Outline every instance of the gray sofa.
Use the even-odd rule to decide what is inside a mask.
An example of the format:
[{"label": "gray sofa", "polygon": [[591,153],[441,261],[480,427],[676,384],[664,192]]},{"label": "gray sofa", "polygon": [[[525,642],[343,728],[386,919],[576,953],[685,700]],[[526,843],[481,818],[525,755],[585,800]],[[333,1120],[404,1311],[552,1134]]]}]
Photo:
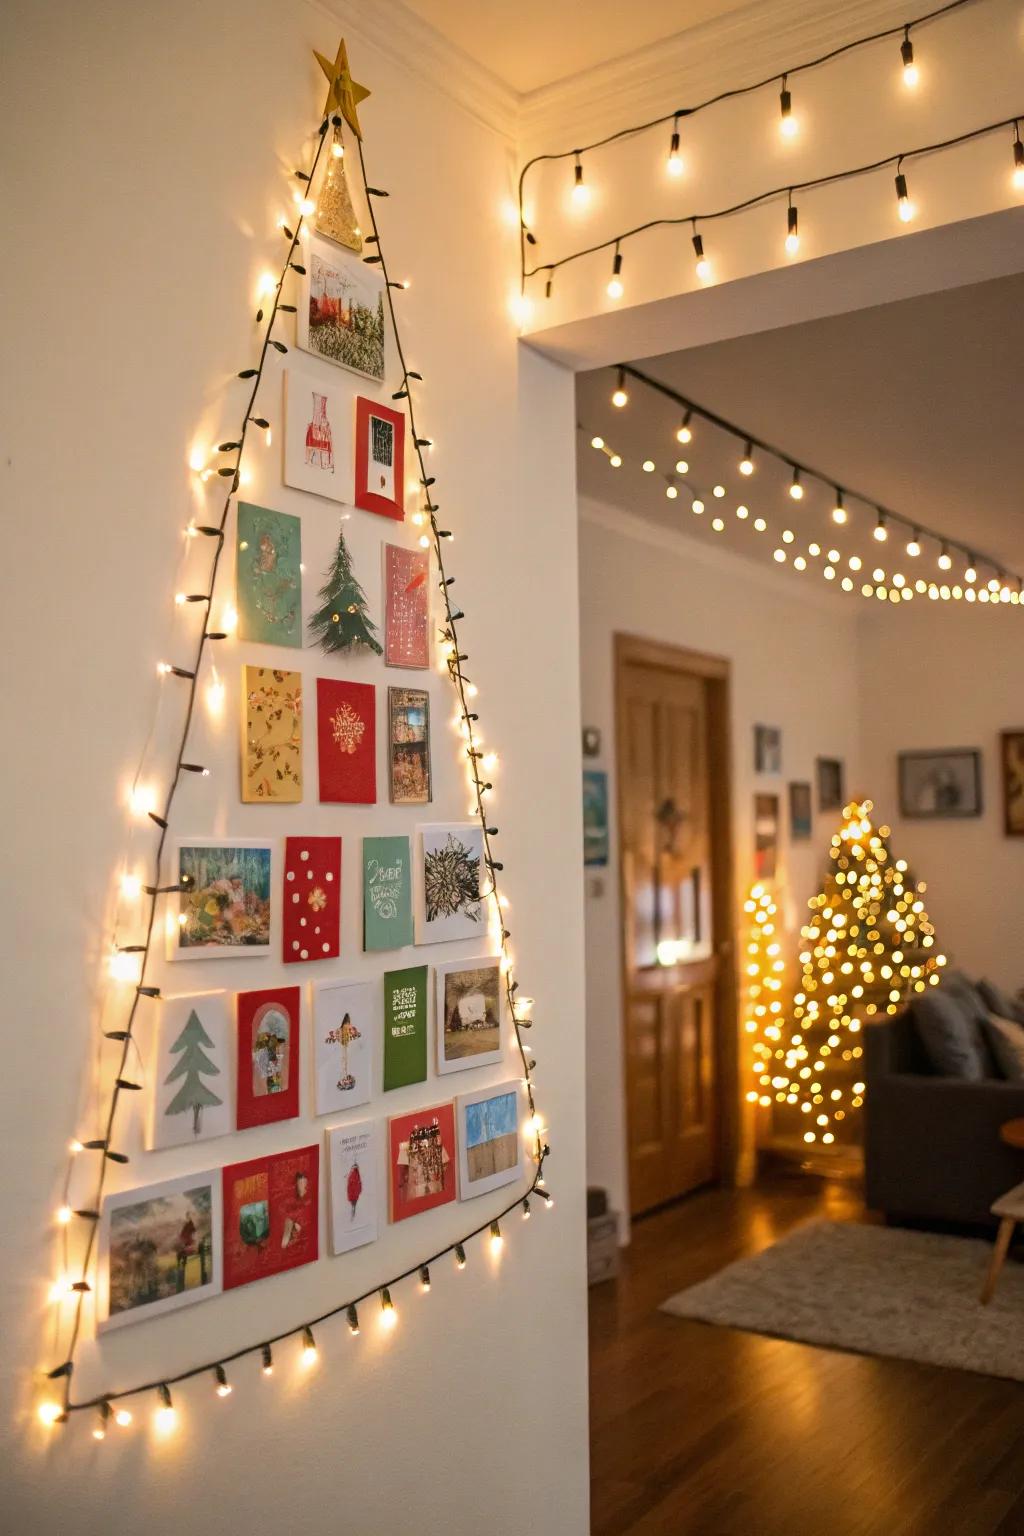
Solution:
[{"label": "gray sofa", "polygon": [[864,1027],[867,1093],[864,1108],[865,1181],[867,1206],[894,1219],[962,1223],[991,1223],[991,1202],[1024,1179],[1024,1152],[1008,1147],[998,1137],[1004,1121],[1024,1116],[1024,1084],[991,1077],[978,1081],[935,1075],[914,1026],[913,1005],[893,1019]]}]

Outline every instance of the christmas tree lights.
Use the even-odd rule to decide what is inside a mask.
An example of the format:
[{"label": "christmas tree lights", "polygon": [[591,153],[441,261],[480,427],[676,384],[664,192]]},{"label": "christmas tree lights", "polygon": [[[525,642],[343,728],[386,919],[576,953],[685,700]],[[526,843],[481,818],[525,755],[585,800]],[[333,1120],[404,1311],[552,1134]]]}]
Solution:
[{"label": "christmas tree lights", "polygon": [[785,967],[777,926],[777,904],[770,890],[761,882],[752,887],[744,906],[750,925],[742,966],[745,985],[743,1026],[745,1032],[753,1037],[751,1066],[758,1083],[746,1093],[747,1101],[767,1107],[772,1103],[773,1095],[785,1099],[788,1079],[773,1082],[773,1062],[782,1038],[783,1015],[782,986]]}]

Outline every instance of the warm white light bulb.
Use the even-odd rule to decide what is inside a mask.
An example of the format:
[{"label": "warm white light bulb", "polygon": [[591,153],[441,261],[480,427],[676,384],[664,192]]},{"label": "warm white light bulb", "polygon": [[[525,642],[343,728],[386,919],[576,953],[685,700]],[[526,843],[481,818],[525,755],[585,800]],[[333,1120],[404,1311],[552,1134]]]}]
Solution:
[{"label": "warm white light bulb", "polygon": [[798,253],[799,247],[799,235],[795,232],[789,232],[785,239],[785,249],[788,255],[792,256]]},{"label": "warm white light bulb", "polygon": [[674,485],[669,484],[666,489],[666,497],[670,499],[676,499],[678,496],[678,488]]},{"label": "warm white light bulb", "polygon": [[628,401],[628,394],[624,387],[620,385],[614,390],[611,399],[612,404],[617,408],[624,408]]},{"label": "warm white light bulb", "polygon": [[617,276],[613,276],[608,282],[606,290],[608,296],[613,299],[620,299],[625,291],[621,279]]},{"label": "warm white light bulb", "polygon": [[919,82],[919,73],[917,65],[912,61],[904,65],[903,70],[903,81],[905,86],[910,89],[915,88]]},{"label": "warm white light bulb", "polygon": [[688,444],[692,439],[692,431],[688,424],[684,423],[677,431],[676,436],[677,441],[682,444]]},{"label": "warm white light bulb", "polygon": [[643,461],[642,466],[643,471],[649,473],[654,471],[656,467],[654,461],[648,459]]},{"label": "warm white light bulb", "polygon": [[601,436],[597,435],[591,439],[591,445],[594,449],[599,450],[603,449],[605,445],[604,440]]},{"label": "warm white light bulb", "polygon": [[620,467],[622,463],[622,457],[616,453],[612,453],[609,458],[609,463],[611,467],[616,468]]},{"label": "warm white light bulb", "polygon": [[695,270],[698,277],[702,282],[706,282],[710,281],[712,273],[711,263],[707,257],[702,256],[697,260]]}]

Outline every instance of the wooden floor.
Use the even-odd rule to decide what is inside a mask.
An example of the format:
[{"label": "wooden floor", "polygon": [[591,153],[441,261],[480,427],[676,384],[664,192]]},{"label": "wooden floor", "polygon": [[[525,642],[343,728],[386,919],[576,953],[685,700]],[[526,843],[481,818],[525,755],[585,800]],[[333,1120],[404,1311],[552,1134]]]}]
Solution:
[{"label": "wooden floor", "polygon": [[780,1176],[752,1191],[708,1191],[636,1224],[620,1278],[590,1291],[592,1510],[593,1536],[900,1536],[1024,1536],[1024,1387],[1014,1383],[905,1362],[844,1354],[671,1317],[656,1310],[668,1296],[741,1256],[761,1249],[807,1218],[858,1219],[862,1214],[856,1189]]}]

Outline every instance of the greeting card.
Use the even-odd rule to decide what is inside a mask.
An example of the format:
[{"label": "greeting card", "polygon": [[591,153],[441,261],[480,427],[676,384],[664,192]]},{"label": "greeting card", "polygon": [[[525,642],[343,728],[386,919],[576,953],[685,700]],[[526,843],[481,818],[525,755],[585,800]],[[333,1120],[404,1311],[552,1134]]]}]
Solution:
[{"label": "greeting card", "polygon": [[396,1222],[455,1200],[456,1196],[456,1150],[454,1108],[451,1102],[392,1118],[389,1122],[389,1154],[391,1221]]},{"label": "greeting card", "polygon": [[341,839],[337,837],[289,837],[285,839],[283,903],[283,959],[285,963],[323,960],[337,957],[340,951]]},{"label": "greeting card", "polygon": [[364,951],[372,951],[400,948],[413,942],[410,842],[407,836],[363,838]]},{"label": "greeting card", "polygon": [[356,397],[356,437],[355,506],[398,520],[404,520],[404,458],[405,416],[400,412],[363,397]]},{"label": "greeting card", "polygon": [[145,1187],[137,1187],[104,1197],[99,1231],[98,1290],[98,1327],[101,1332],[154,1317],[221,1293],[222,1285],[221,1181],[217,1170],[185,1175]]},{"label": "greeting card", "polygon": [[429,665],[428,599],[429,569],[429,551],[385,544],[383,548],[385,604],[385,636],[384,659],[387,666],[426,669]]},{"label": "greeting card", "polygon": [[372,1090],[372,1063],[378,1052],[379,1026],[379,993],[375,984],[367,982],[328,981],[317,984],[314,991],[315,1115],[334,1113],[369,1102]]},{"label": "greeting card", "polygon": [[319,1183],[319,1148],[314,1145],[227,1166],[222,1171],[223,1217],[224,1289],[230,1289],[313,1262],[318,1257]]},{"label": "greeting card", "polygon": [[159,1004],[150,1077],[151,1089],[146,1129],[146,1148],[155,1151],[225,1135],[233,1129],[232,1092],[233,1067],[226,993],[219,991],[185,996],[164,997]]},{"label": "greeting card", "polygon": [[315,235],[309,237],[303,259],[306,269],[302,279],[296,326],[297,347],[339,366],[381,382],[385,375],[384,279],[380,272]]},{"label": "greeting card", "polygon": [[286,485],[341,502],[349,501],[351,493],[352,462],[348,434],[351,387],[338,376],[324,377],[326,370],[312,371],[292,367],[284,370],[284,481]]},{"label": "greeting card", "polygon": [[483,867],[483,833],[478,823],[426,824],[418,828],[418,865],[416,887],[416,944],[422,944],[477,937],[486,931],[486,918],[480,895],[481,874]]},{"label": "greeting card", "polygon": [[300,993],[298,985],[279,988],[240,992],[237,996],[237,1095],[236,1126],[238,1130],[297,1117],[299,1110]]},{"label": "greeting card", "polygon": [[427,966],[419,966],[384,973],[384,1060],[383,1087],[385,1091],[427,1080]]},{"label": "greeting card", "polygon": [[335,1256],[373,1241],[379,1236],[380,1212],[380,1177],[381,1147],[380,1126],[374,1122],[364,1122],[354,1125],[327,1129],[326,1152],[328,1171],[331,1251]]},{"label": "greeting card", "polygon": [[395,687],[388,688],[389,750],[389,785],[391,802],[397,804],[428,804],[431,799],[430,734],[430,699],[426,690]]},{"label": "greeting card", "polygon": [[443,1074],[499,1062],[503,1055],[501,1035],[501,1005],[502,983],[499,958],[480,958],[450,962],[435,967],[435,1012],[438,1073]]},{"label": "greeting card", "polygon": [[301,560],[301,522],[298,517],[242,502],[238,506],[236,537],[236,603],[239,639],[291,647],[302,647]]},{"label": "greeting card", "polygon": [[321,802],[373,804],[376,800],[375,690],[373,685],[331,679],[317,678],[319,797]]},{"label": "greeting card", "polygon": [[519,1110],[519,1088],[517,1082],[508,1082],[459,1096],[457,1100],[459,1139],[459,1199],[467,1200],[517,1180],[524,1168],[524,1159]]},{"label": "greeting card", "polygon": [[211,959],[263,955],[269,953],[273,910],[271,890],[272,851],[269,841],[196,839],[178,841],[172,880],[180,886],[177,920],[168,926],[169,959]]},{"label": "greeting card", "polygon": [[296,803],[302,800],[302,678],[299,672],[246,665],[243,670],[243,737],[241,796],[244,803]]}]

